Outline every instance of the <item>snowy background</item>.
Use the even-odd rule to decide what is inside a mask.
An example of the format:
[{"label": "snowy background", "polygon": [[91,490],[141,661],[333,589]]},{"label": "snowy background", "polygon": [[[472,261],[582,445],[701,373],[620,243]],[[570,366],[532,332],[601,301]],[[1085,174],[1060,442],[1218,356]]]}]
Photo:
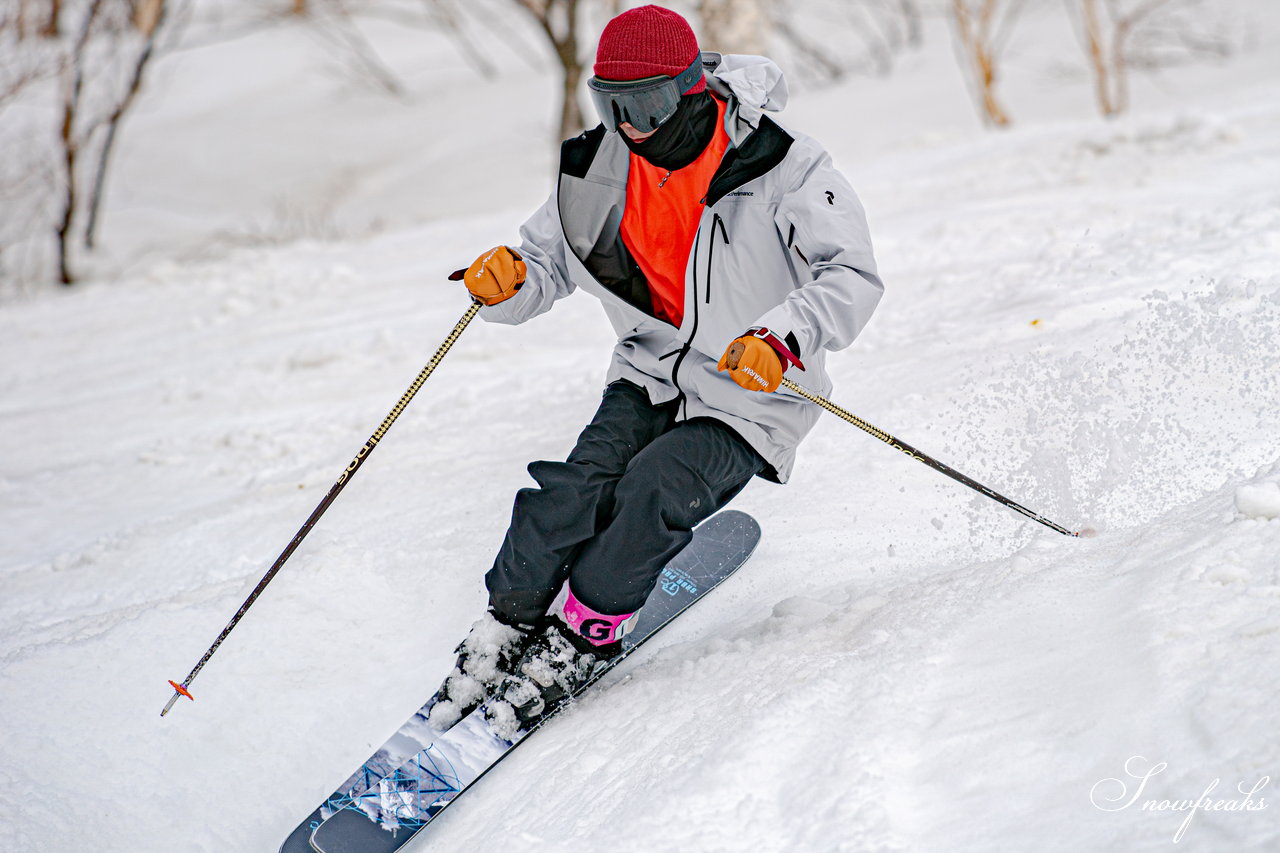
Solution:
[{"label": "snowy background", "polygon": [[[749,567],[451,809],[432,829],[429,850],[1264,851],[1280,849],[1275,781],[1258,790],[1252,811],[1197,812],[1175,847],[1185,813],[1141,811],[1140,801],[1231,797],[1280,774],[1280,56],[1280,9],[1268,1],[1230,3],[1239,46],[1230,58],[1135,76],[1133,113],[1110,123],[1096,117],[1081,55],[1057,10],[1029,14],[1007,52],[1002,94],[1016,124],[1002,132],[981,129],[939,20],[888,76],[799,89],[781,120],[824,141],[865,201],[888,294],[863,337],[830,360],[839,404],[1065,525],[1098,527],[1096,540],[1070,540],[1026,521],[829,417],[805,445],[791,486],[752,485],[735,504],[759,517],[766,535]],[[486,597],[481,583],[530,459],[562,457],[596,405],[612,339],[598,305],[579,294],[521,329],[474,324],[318,527],[169,717],[157,712],[275,557],[467,306],[445,275],[514,232],[549,189],[555,74],[502,50],[496,79],[480,80],[441,37],[371,22],[368,33],[409,91],[397,100],[354,83],[303,25],[283,24],[232,39],[195,37],[219,22],[196,18],[189,47],[169,54],[127,125],[110,191],[103,245],[85,285],[0,302],[0,851],[268,851],[433,691]],[[1091,803],[1137,795],[1124,765],[1140,771],[1164,761],[1135,806],[1107,813]]]}]

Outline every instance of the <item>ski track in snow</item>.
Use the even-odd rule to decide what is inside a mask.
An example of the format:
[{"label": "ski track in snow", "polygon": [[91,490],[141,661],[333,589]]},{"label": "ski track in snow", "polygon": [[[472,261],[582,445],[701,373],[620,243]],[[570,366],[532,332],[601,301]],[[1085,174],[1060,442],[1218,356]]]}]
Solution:
[{"label": "ski track in snow", "polygon": [[[738,501],[765,529],[757,555],[740,574],[515,755],[432,826],[430,850],[1166,851],[1185,815],[1095,808],[1089,793],[1136,755],[1168,766],[1149,786],[1157,799],[1194,799],[1217,777],[1219,798],[1280,771],[1280,560],[1280,89],[1273,74],[1185,104],[1108,123],[1080,118],[841,156],[869,210],[888,294],[856,346],[831,358],[836,402],[1052,519],[1100,529],[1094,540],[1060,538],[826,417],[803,448],[792,486],[753,485]],[[525,208],[475,216],[470,200],[463,215],[355,239],[255,245],[143,264],[118,281],[8,304],[0,312],[0,423],[9,451],[0,468],[0,851],[139,850],[274,851],[287,832],[418,706],[447,670],[454,644],[484,605],[482,582],[528,460],[562,457],[595,408],[612,337],[592,300],[576,295],[520,329],[474,323],[310,537],[192,687],[197,699],[160,721],[170,677],[181,680],[466,307],[445,275],[478,248],[512,237]],[[1175,850],[1260,851],[1280,849],[1280,805],[1260,811],[1197,813]],[[838,150],[849,126],[807,127]],[[528,173],[515,194],[537,196],[545,176]]]}]

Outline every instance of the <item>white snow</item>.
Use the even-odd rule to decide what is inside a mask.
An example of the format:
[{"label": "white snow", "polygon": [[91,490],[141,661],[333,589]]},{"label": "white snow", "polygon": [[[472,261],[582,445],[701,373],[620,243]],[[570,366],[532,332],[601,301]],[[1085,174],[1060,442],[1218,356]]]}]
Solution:
[{"label": "white snow", "polygon": [[1237,487],[1235,495],[1235,504],[1240,513],[1250,519],[1280,519],[1280,482],[1268,481],[1269,482],[1249,483]]},{"label": "white snow", "polygon": [[[783,120],[831,148],[867,205],[888,294],[864,336],[831,361],[839,404],[1058,522],[1099,528],[1096,539],[1068,539],[1029,522],[830,417],[819,422],[787,487],[754,484],[734,504],[759,518],[766,534],[749,567],[470,792],[432,828],[429,850],[1164,851],[1189,815],[1158,802],[1252,797],[1250,809],[1196,808],[1175,849],[1201,852],[1280,850],[1280,738],[1280,184],[1280,14],[1271,2],[1237,3],[1228,17],[1252,35],[1234,57],[1136,78],[1133,114],[1109,123],[1094,117],[1077,49],[1047,11],[1030,14],[1002,92],[1017,124],[1006,132],[982,131],[963,95],[945,31],[936,23],[891,76],[796,92]],[[510,55],[494,81],[477,80],[441,40],[382,23],[369,31],[410,90],[398,101],[336,75],[325,51],[292,25],[172,54],[124,133],[94,282],[0,305],[0,851],[274,851],[287,833],[434,690],[486,599],[482,581],[530,459],[562,457],[596,405],[612,339],[597,305],[581,294],[520,329],[474,323],[308,539],[166,719],[157,713],[187,673],[467,306],[445,275],[514,231],[549,187],[552,75]]]}]

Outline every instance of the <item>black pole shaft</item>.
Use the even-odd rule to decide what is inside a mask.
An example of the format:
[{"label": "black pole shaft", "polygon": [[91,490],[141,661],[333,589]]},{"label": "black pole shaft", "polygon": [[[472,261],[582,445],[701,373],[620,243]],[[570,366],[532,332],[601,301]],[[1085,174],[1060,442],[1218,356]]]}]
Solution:
[{"label": "black pole shaft", "polygon": [[369,456],[435,369],[480,309],[480,303],[473,303],[464,314],[394,407],[367,441],[294,536],[203,656],[180,685],[175,685],[174,693],[160,715],[165,716],[181,695],[189,695],[186,690],[205,665],[243,617]]},{"label": "black pole shaft", "polygon": [[887,433],[824,398],[805,389],[787,378],[783,378],[781,384],[813,403],[847,421],[894,448],[1001,504],[1061,534],[1074,537],[1080,536],[1079,532],[1071,531],[1036,513]]}]

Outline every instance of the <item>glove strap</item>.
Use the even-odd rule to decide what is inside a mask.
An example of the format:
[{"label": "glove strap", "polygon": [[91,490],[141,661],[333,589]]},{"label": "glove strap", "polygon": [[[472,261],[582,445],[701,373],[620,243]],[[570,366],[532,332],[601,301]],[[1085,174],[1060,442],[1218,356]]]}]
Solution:
[{"label": "glove strap", "polygon": [[777,335],[765,327],[757,327],[749,330],[748,334],[762,340],[771,346],[778,354],[783,361],[784,365],[794,366],[800,370],[805,370],[803,363]]}]

